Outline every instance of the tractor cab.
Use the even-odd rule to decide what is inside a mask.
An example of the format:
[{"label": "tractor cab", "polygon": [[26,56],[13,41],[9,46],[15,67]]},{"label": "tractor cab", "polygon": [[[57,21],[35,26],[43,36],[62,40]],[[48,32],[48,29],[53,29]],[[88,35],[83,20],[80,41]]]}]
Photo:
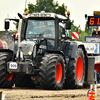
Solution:
[{"label": "tractor cab", "polygon": [[64,35],[65,38],[66,36],[66,29],[70,29],[71,25],[71,24],[67,18],[61,15],[60,15],[53,13],[46,13],[43,11],[40,13],[33,13],[29,15],[28,16],[26,23],[26,25],[23,36],[24,38],[21,40],[32,41],[36,41],[42,45],[44,45],[47,50],[57,50],[59,48],[62,36]]},{"label": "tractor cab", "polygon": [[[64,38],[65,40],[67,36],[66,34],[66,30],[71,28],[71,22],[69,22],[69,18],[68,19],[65,17],[61,15],[53,13],[47,13],[43,11],[39,12],[41,13],[36,13],[28,14],[26,18],[24,18],[19,14],[17,15],[21,18],[18,20],[17,20],[19,24],[18,27],[18,44],[20,44],[23,40],[28,42],[31,41],[35,41],[39,44],[44,45],[44,49],[45,48],[48,50],[58,50],[59,47],[60,49],[61,40],[62,42]],[[6,30],[9,29],[9,24],[5,19],[5,28]],[[69,14],[67,15],[69,16]]]}]

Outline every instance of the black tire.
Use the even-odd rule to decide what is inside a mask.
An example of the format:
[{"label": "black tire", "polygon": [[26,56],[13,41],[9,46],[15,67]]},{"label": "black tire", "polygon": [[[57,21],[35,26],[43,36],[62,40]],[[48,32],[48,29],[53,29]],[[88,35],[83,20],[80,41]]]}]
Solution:
[{"label": "black tire", "polygon": [[[53,54],[48,54],[47,56],[46,54],[44,58],[43,56],[43,59],[41,63],[40,72],[39,74],[40,78],[40,85],[41,85],[43,89],[62,89],[63,87],[63,86],[65,79],[65,62],[62,56],[61,55]],[[58,71],[63,70],[60,72]]]},{"label": "black tire", "polygon": [[14,75],[12,74],[7,73],[7,62],[11,60],[12,56],[12,54],[4,52],[0,52],[0,88],[11,88],[13,86],[14,82]]},{"label": "black tire", "polygon": [[85,76],[85,56],[82,49],[80,48],[78,48],[75,59],[70,59],[69,62],[67,70],[66,78],[65,85],[63,85],[67,88],[72,88],[70,89],[77,88],[82,88],[84,84]]}]

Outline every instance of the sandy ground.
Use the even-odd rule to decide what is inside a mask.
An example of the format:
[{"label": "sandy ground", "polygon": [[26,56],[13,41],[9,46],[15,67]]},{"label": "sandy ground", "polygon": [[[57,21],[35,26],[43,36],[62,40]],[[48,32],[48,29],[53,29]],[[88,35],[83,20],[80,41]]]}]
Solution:
[{"label": "sandy ground", "polygon": [[[2,90],[5,95],[5,100],[88,100],[87,93],[89,89],[83,89],[67,90],[45,90],[38,88],[34,89],[24,88],[15,88],[11,89],[0,89],[1,92]],[[100,88],[98,88],[97,91],[97,96],[95,100],[100,100]]]}]

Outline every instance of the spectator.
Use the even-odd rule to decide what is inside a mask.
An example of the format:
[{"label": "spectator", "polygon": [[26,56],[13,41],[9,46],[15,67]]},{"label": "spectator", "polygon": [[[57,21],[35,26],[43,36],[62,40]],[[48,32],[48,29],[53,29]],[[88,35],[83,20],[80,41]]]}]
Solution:
[{"label": "spectator", "polygon": [[100,36],[100,31],[97,30],[99,30],[98,26],[95,26],[95,30],[92,34],[92,36]]}]

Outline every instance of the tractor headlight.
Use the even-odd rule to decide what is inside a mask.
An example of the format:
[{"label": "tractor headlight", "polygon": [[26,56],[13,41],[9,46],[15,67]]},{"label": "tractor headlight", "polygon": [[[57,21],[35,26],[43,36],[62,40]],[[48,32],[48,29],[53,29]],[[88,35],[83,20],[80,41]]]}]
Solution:
[{"label": "tractor headlight", "polygon": [[24,52],[20,51],[20,57],[23,61],[23,53]]},{"label": "tractor headlight", "polygon": [[30,51],[29,50],[28,55],[32,55],[32,51]]}]

